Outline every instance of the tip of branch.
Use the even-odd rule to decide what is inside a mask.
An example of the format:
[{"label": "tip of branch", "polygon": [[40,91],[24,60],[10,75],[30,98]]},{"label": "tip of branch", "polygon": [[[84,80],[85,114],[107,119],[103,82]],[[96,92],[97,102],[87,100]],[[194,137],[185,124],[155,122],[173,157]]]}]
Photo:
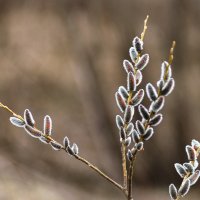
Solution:
[{"label": "tip of branch", "polygon": [[147,15],[145,20],[144,21],[143,33],[142,31],[141,35],[141,39],[143,42],[144,38],[147,28],[147,24],[149,17],[149,15]]},{"label": "tip of branch", "polygon": [[171,65],[173,61],[174,57],[174,50],[176,45],[176,41],[174,41],[173,40],[172,45],[170,49],[169,58],[169,64]]}]

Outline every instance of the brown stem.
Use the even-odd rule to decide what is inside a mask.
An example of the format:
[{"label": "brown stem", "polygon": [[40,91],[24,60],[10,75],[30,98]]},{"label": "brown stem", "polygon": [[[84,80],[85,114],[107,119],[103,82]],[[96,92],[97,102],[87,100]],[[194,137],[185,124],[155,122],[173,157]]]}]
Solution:
[{"label": "brown stem", "polygon": [[126,147],[123,141],[122,142],[121,147],[122,161],[123,176],[123,184],[125,190],[127,187],[127,175],[126,160]]},{"label": "brown stem", "polygon": [[[80,161],[84,163],[88,166],[95,171],[104,178],[115,186],[119,189],[123,191],[124,193],[124,189],[123,186],[122,186],[116,182],[107,175],[104,173],[94,165],[92,164],[88,161],[80,156],[76,155],[74,155],[75,158]],[[1,107],[11,113],[12,113],[12,115],[24,121],[23,117],[17,114],[7,106],[3,104],[0,101],[0,107]],[[44,134],[41,135],[49,140],[47,141],[54,141],[58,143],[59,145],[59,143],[50,136],[48,136]],[[61,149],[65,151],[67,150],[60,144],[61,145]],[[35,126],[34,129],[38,130]]]},{"label": "brown stem", "polygon": [[74,155],[75,158],[80,161],[84,163],[88,166],[95,171],[104,178],[115,186],[119,189],[123,191],[124,191],[124,190],[123,186],[122,186],[116,182],[108,176],[95,166],[85,159],[80,156],[76,155]]},{"label": "brown stem", "polygon": [[133,179],[134,165],[136,157],[135,155],[133,159],[130,163],[128,177],[128,194],[127,199],[129,200],[133,200],[132,193],[132,189]]}]

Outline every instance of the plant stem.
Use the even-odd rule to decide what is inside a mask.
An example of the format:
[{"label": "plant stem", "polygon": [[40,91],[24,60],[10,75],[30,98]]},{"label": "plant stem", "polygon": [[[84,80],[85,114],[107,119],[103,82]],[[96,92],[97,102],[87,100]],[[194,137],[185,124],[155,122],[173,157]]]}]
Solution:
[{"label": "plant stem", "polygon": [[132,189],[133,179],[134,165],[136,157],[135,155],[133,159],[130,163],[129,169],[128,180],[128,194],[127,199],[129,200],[133,200],[132,193]]},{"label": "plant stem", "polygon": [[123,142],[122,140],[121,149],[122,157],[122,161],[123,175],[123,184],[125,190],[127,187],[127,175],[126,160],[126,147],[124,143]]},{"label": "plant stem", "polygon": [[[80,156],[76,155],[74,155],[75,158],[80,161],[84,163],[88,166],[95,171],[104,178],[115,186],[119,189],[123,191],[124,193],[124,189],[123,186],[122,186],[112,179],[107,175],[104,173],[94,165],[92,164],[88,161]],[[0,107],[1,107],[11,113],[12,113],[12,115],[24,121],[23,117],[17,114],[7,106],[3,104],[0,101]],[[56,142],[56,140],[55,140],[51,137],[49,136],[45,136],[47,135],[43,134],[43,137],[47,138],[50,141],[54,141]],[[62,147],[61,149],[65,151],[67,150],[61,145]],[[37,129],[36,127],[33,128]]]},{"label": "plant stem", "polygon": [[119,189],[123,191],[124,191],[124,190],[123,186],[122,186],[116,182],[104,173],[94,165],[92,164],[88,161],[80,156],[76,155],[74,155],[75,158],[80,161],[84,163],[88,166],[95,171],[104,178],[115,186]]}]

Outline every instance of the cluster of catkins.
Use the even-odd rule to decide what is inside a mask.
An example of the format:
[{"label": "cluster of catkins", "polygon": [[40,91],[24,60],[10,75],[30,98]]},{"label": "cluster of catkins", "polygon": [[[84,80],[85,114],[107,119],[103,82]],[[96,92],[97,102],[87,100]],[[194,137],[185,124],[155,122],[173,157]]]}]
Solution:
[{"label": "cluster of catkins", "polygon": [[197,168],[199,164],[198,165],[197,157],[199,156],[200,150],[200,144],[198,141],[194,140],[192,140],[191,145],[192,146],[188,145],[185,148],[187,154],[188,162],[187,162],[183,164],[175,163],[175,165],[174,165],[177,172],[183,180],[181,185],[177,191],[177,189],[174,184],[171,184],[169,187],[169,193],[172,200],[175,200],[186,195],[189,191],[191,186],[195,184],[199,178],[200,174],[200,172]]},{"label": "cluster of catkins", "polygon": [[[127,156],[130,161],[133,159],[137,152],[143,150],[144,141],[148,140],[153,136],[154,132],[153,127],[159,125],[162,120],[162,115],[158,112],[163,108],[165,101],[165,97],[171,93],[174,87],[175,83],[172,77],[172,72],[170,64],[168,62],[164,61],[161,66],[161,75],[160,79],[157,83],[157,90],[150,82],[146,86],[146,93],[148,98],[151,102],[150,107],[148,108],[141,104],[142,101],[145,95],[145,91],[142,89],[138,89],[139,86],[143,78],[142,71],[147,65],[149,62],[149,54],[142,54],[143,46],[143,41],[138,37],[133,38],[133,46],[129,50],[129,54],[132,62],[125,60],[123,62],[123,66],[127,74],[127,87],[121,86],[119,88],[115,95],[117,104],[119,108],[123,114],[123,117],[119,115],[116,116],[116,122],[118,129],[119,127],[120,142],[125,144],[129,148],[127,151]],[[136,109],[138,109],[141,119],[136,121],[135,126],[132,121]],[[130,148],[131,143],[134,145]]]},{"label": "cluster of catkins", "polygon": [[78,148],[77,144],[73,143],[70,147],[70,142],[67,136],[63,139],[63,145],[57,142],[51,137],[52,133],[52,121],[50,116],[46,115],[44,118],[44,127],[43,132],[39,130],[35,127],[35,121],[30,110],[26,109],[24,112],[24,119],[22,118],[14,117],[10,117],[10,122],[14,125],[18,127],[24,128],[27,133],[34,138],[36,138],[40,140],[42,142],[46,144],[50,144],[53,149],[56,150],[61,150],[61,149],[65,150],[68,154],[73,156],[78,154]]}]

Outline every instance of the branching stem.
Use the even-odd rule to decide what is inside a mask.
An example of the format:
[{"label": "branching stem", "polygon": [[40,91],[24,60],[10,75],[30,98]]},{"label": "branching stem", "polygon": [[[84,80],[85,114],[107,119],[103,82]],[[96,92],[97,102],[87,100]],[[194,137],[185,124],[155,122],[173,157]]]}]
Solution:
[{"label": "branching stem", "polygon": [[[124,187],[119,184],[103,172],[97,167],[82,157],[78,155],[74,154],[76,155],[73,155],[75,158],[83,163],[84,163],[88,166],[93,170],[96,172],[105,179],[111,183],[119,189],[124,192]],[[9,112],[14,116],[24,121],[25,121],[22,116],[21,116],[17,114],[7,106],[3,104],[0,101],[0,107],[1,107]],[[50,141],[54,141],[58,143],[56,140],[55,140],[50,136],[48,136],[44,134],[41,135]],[[67,151],[64,146],[60,144],[62,146],[61,149],[67,152]],[[34,129],[38,130],[35,126]]]}]

